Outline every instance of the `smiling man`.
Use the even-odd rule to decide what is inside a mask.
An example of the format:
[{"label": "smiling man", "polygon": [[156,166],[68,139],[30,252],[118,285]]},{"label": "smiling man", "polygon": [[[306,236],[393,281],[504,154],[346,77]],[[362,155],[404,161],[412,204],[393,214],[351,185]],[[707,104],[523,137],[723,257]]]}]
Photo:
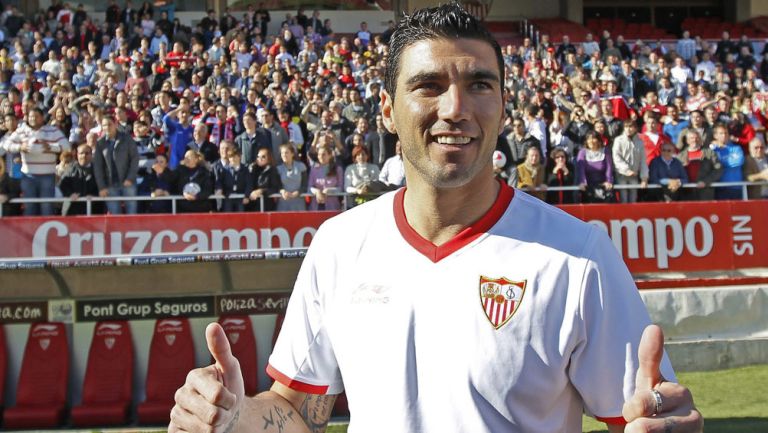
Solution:
[{"label": "smiling man", "polygon": [[266,370],[275,381],[271,391],[244,398],[242,374],[220,326],[213,324],[206,331],[207,344],[217,364],[193,371],[177,394],[169,432],[213,432],[247,431],[324,432],[337,393],[346,391],[351,413],[349,432],[580,432],[583,411],[607,422],[611,431],[677,432],[700,431],[702,423],[687,389],[672,382],[675,376],[663,353],[663,337],[657,327],[649,326],[649,318],[626,267],[605,233],[494,179],[491,156],[503,124],[502,79],[503,63],[498,45],[482,26],[455,3],[417,11],[402,20],[393,35],[381,109],[385,126],[400,138],[408,186],[328,220],[316,234],[299,273],[282,329]]}]

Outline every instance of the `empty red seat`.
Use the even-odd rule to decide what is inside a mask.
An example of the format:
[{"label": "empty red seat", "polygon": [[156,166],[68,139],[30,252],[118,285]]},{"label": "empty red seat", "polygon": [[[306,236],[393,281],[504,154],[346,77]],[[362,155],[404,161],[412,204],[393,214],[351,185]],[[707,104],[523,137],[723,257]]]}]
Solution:
[{"label": "empty red seat", "polygon": [[195,367],[195,360],[194,345],[191,334],[189,323],[186,318],[161,319],[156,322],[154,333],[150,347],[146,381],[146,400],[138,406],[138,419],[141,424],[163,425],[170,422],[170,411],[174,403],[174,395],[176,390],[183,385],[188,372]]},{"label": "empty red seat", "polygon": [[231,316],[221,317],[219,321],[227,336],[234,356],[238,359],[243,376],[246,395],[255,395],[258,391],[258,374],[257,347],[251,321],[248,315],[243,316]]},{"label": "empty red seat", "polygon": [[72,423],[76,426],[99,426],[128,424],[129,420],[132,393],[134,358],[134,352],[129,322],[123,321],[105,321],[96,324],[90,348],[84,382],[82,404],[72,409]]},{"label": "empty red seat", "polygon": [[4,415],[4,429],[25,428],[50,428],[60,426],[64,420],[66,410],[69,366],[69,346],[65,328],[62,323],[43,323],[31,324],[23,358],[16,393],[16,406],[7,408]]}]

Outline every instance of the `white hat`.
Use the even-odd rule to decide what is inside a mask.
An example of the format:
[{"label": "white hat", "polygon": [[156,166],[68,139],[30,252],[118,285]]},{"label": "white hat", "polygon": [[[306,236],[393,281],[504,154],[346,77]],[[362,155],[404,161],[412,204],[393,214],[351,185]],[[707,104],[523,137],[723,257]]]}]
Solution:
[{"label": "white hat", "polygon": [[503,152],[497,150],[495,151],[494,151],[492,159],[494,168],[500,169],[504,167],[507,163],[507,159]]}]

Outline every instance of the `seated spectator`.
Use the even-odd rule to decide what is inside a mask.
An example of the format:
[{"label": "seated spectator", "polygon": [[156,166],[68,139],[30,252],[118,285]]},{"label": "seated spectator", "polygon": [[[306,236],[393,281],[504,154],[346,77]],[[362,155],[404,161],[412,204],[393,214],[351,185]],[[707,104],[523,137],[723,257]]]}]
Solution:
[{"label": "seated spectator", "polygon": [[351,150],[353,163],[346,167],[344,187],[345,191],[355,195],[353,198],[355,204],[360,204],[372,198],[371,194],[377,194],[383,189],[378,180],[380,171],[378,167],[374,164],[369,163],[369,151],[363,144],[358,144]]},{"label": "seated spectator", "polygon": [[278,201],[277,206],[277,211],[302,211],[306,210],[306,203],[304,199],[301,195],[307,188],[308,174],[306,165],[303,162],[296,160],[296,151],[293,142],[281,144],[280,149],[283,164],[277,167],[282,186],[280,193],[281,197]]},{"label": "seated spectator", "polygon": [[689,181],[686,171],[679,159],[675,158],[675,146],[668,142],[661,145],[661,155],[653,159],[649,167],[649,181],[653,184],[657,184],[662,186],[661,199],[666,202],[677,201],[681,200],[683,196],[682,186]]},{"label": "seated spectator", "polygon": [[310,210],[340,210],[342,206],[338,195],[329,195],[340,193],[343,186],[343,173],[342,168],[336,165],[333,150],[327,145],[321,145],[317,150],[317,155],[318,163],[311,168],[309,176],[308,187],[308,192],[314,196],[310,204]]},{"label": "seated spectator", "polygon": [[615,202],[615,197],[613,187],[613,167],[612,160],[597,132],[591,131],[586,135],[585,142],[585,147],[580,150],[576,159],[576,176],[577,182],[582,192],[582,197],[581,201],[585,203],[600,203]]},{"label": "seated spectator", "polygon": [[768,156],[766,156],[765,144],[759,139],[755,138],[749,143],[749,154],[745,160],[744,169],[744,179],[751,182],[764,182],[764,185],[750,186],[748,190],[749,199],[768,198]]},{"label": "seated spectator", "polygon": [[526,156],[524,162],[516,166],[510,178],[510,182],[514,182],[512,186],[527,192],[537,198],[544,200],[546,194],[545,171],[542,161],[540,150],[537,146],[529,146],[525,152]]},{"label": "seated spectator", "polygon": [[702,147],[702,139],[698,132],[692,129],[687,131],[683,140],[683,149],[677,156],[685,168],[688,179],[698,185],[695,189],[692,188],[687,190],[686,199],[695,201],[714,200],[714,189],[709,186],[714,182],[718,182],[722,174],[722,165],[714,151],[709,148]]},{"label": "seated spectator", "polygon": [[256,157],[256,162],[249,167],[251,175],[251,181],[252,189],[249,195],[251,203],[248,210],[254,210],[273,211],[276,207],[276,199],[271,197],[273,194],[277,194],[282,188],[280,177],[270,149],[266,148],[262,148],[258,150]]},{"label": "seated spectator", "polygon": [[[547,165],[548,167],[545,180],[548,187],[559,187],[574,186],[575,173],[572,165],[569,161],[567,152],[561,148],[554,148],[550,153],[550,160]],[[573,191],[553,190],[548,188],[547,193],[547,202],[551,204],[570,204],[574,202],[574,196]]]},{"label": "seated spectator", "polygon": [[211,174],[204,164],[204,158],[201,153],[189,149],[185,154],[183,159],[176,170],[175,183],[173,192],[179,195],[183,195],[184,199],[177,202],[177,208],[180,213],[186,213],[195,212],[199,213],[210,212],[212,209],[211,201],[207,199],[214,191],[213,179]]}]

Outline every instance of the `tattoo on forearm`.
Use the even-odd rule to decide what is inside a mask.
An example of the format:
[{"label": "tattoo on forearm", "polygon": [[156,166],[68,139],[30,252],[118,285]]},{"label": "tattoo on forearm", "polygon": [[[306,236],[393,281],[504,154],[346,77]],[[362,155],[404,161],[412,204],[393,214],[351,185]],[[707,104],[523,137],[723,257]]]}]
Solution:
[{"label": "tattoo on forearm", "polygon": [[335,395],[318,395],[308,394],[300,408],[300,413],[307,426],[312,433],[320,433],[324,432],[330,417],[336,397]]},{"label": "tattoo on forearm", "polygon": [[264,415],[262,416],[264,423],[262,431],[276,431],[272,429],[274,427],[278,433],[283,433],[287,423],[291,423],[295,422],[294,417],[294,410],[288,410],[276,405],[269,409],[268,415]]}]

